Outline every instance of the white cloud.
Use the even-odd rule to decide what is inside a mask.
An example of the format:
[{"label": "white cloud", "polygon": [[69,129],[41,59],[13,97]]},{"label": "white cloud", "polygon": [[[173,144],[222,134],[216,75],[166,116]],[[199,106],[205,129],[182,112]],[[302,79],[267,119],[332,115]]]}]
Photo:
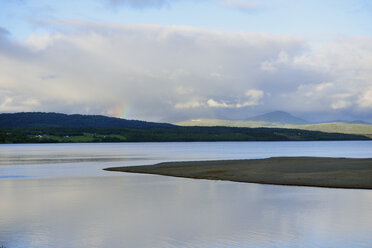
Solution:
[{"label": "white cloud", "polygon": [[23,101],[22,104],[22,105],[29,106],[33,107],[41,105],[40,104],[40,103],[38,99],[27,99]]},{"label": "white cloud", "polygon": [[313,49],[299,56],[296,56],[293,61],[294,66],[298,68],[315,71],[326,76],[331,82],[316,84],[313,90],[308,89],[308,95],[312,100],[309,99],[311,106],[323,106],[324,111],[329,107],[336,110],[343,109],[349,109],[350,115],[361,110],[365,111],[369,104],[369,99],[368,90],[372,83],[372,37],[348,37],[342,36],[318,45],[314,46]]},{"label": "white cloud", "polygon": [[14,94],[10,91],[8,91],[0,90],[0,110],[6,112],[15,112],[28,111],[32,111],[32,109],[39,106],[40,104],[39,100],[31,98],[26,98],[26,99],[21,96]]},{"label": "white cloud", "polygon": [[370,87],[362,93],[358,99],[358,101],[357,101],[360,107],[362,107],[364,109],[372,109],[372,87]]},{"label": "white cloud", "polygon": [[245,96],[248,97],[248,100],[242,103],[243,104],[238,103],[237,106],[239,108],[243,107],[259,105],[260,104],[260,100],[263,98],[264,94],[264,93],[262,90],[252,89],[245,92]]},{"label": "white cloud", "polygon": [[265,71],[269,71],[273,72],[276,71],[281,64],[285,64],[289,62],[289,55],[284,51],[280,51],[277,57],[278,58],[268,60],[261,63],[261,70]]},{"label": "white cloud", "polygon": [[159,7],[169,3],[172,1],[166,0],[103,0],[105,1],[109,4],[113,6],[123,5],[127,5],[133,7],[141,8],[148,7]]},{"label": "white cloud", "polygon": [[278,69],[274,66],[273,62],[269,61],[263,61],[261,64],[260,69],[264,71],[271,71],[273,72],[277,70]]},{"label": "white cloud", "polygon": [[210,99],[207,101],[207,105],[210,107],[215,108],[232,108],[235,106],[231,104],[229,104],[225,103],[227,102],[222,101],[218,102],[212,99]]},{"label": "white cloud", "polygon": [[221,5],[226,7],[236,9],[245,12],[252,12],[262,8],[262,5],[257,2],[255,2],[244,0],[222,0],[224,1],[220,1],[220,3]]},{"label": "white cloud", "polygon": [[315,86],[316,91],[320,92],[326,90],[328,88],[332,87],[333,85],[333,83],[331,82],[323,82],[325,83],[321,83]]},{"label": "white cloud", "polygon": [[[327,113],[341,109],[353,113],[371,111],[372,53],[372,37],[345,37],[341,41],[337,39],[311,46],[309,42],[300,37],[293,36],[217,31],[187,27],[171,27],[152,25],[129,25],[107,24],[77,21],[50,21],[51,28],[57,26],[55,33],[44,35],[32,35],[22,43],[6,39],[0,42],[0,111],[59,111],[69,113],[115,114],[117,109],[130,109],[128,118],[163,120],[198,118],[209,116],[244,116],[249,108],[249,113],[275,110],[279,109],[292,112]],[[266,71],[262,67],[265,63],[272,70]]]},{"label": "white cloud", "polygon": [[331,104],[331,107],[336,110],[341,109],[343,109],[350,106],[351,104],[351,102],[343,100],[340,100],[336,102]]},{"label": "white cloud", "polygon": [[190,94],[194,92],[194,89],[188,88],[183,86],[179,86],[175,88],[176,93],[180,95],[185,95]]},{"label": "white cloud", "polygon": [[63,35],[61,34],[56,34],[52,35],[48,34],[40,35],[35,35],[31,34],[25,41],[25,46],[26,44],[28,48],[34,52],[40,51],[46,49],[47,47],[52,45],[53,41],[58,39],[59,38],[63,38]]},{"label": "white cloud", "polygon": [[264,96],[264,92],[260,90],[252,89],[245,92],[244,100],[242,103],[239,98],[235,103],[227,103],[226,101],[220,100],[222,101],[217,101],[213,99],[209,99],[207,102],[208,107],[221,108],[241,108],[251,106],[259,105],[260,101],[263,97]]}]

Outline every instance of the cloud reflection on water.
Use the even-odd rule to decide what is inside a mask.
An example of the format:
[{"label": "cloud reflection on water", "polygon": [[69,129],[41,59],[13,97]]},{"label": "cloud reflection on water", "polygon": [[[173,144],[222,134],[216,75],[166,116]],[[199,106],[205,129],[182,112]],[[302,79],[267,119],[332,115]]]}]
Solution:
[{"label": "cloud reflection on water", "polygon": [[321,246],[342,247],[358,247],[358,244],[372,244],[372,240],[367,233],[372,227],[370,221],[372,214],[368,208],[372,203],[371,191],[363,190],[344,190],[301,187],[289,187],[175,178],[158,176],[123,174],[124,176],[83,178],[4,180],[0,180],[0,191],[4,204],[0,204],[0,242],[10,247],[153,247],[244,247],[248,246],[265,247],[317,247]]}]

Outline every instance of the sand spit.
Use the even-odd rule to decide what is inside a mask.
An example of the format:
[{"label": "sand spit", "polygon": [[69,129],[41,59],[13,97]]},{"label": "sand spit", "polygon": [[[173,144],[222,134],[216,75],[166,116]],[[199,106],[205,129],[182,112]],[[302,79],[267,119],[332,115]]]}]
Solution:
[{"label": "sand spit", "polygon": [[200,179],[223,180],[242,182],[282,185],[311,186],[321,187],[342,188],[372,189],[372,158],[355,159],[353,158],[336,158],[314,157],[274,157],[265,159],[231,160],[201,161],[175,162],[168,162],[151,165],[107,168],[104,170],[113,171],[153,174],[180,177]]}]

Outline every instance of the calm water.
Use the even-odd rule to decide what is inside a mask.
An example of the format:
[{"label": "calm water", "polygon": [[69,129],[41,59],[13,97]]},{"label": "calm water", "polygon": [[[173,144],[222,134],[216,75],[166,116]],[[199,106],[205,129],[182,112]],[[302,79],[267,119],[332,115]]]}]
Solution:
[{"label": "calm water", "polygon": [[100,169],[113,166],[151,164],[164,161],[185,160],[260,158],[277,156],[372,157],[372,141],[349,142],[231,142],[195,143],[74,144],[36,145],[0,145],[0,244],[8,248],[27,247],[111,247],[157,248],[178,247],[218,248],[223,247],[372,247],[372,191],[302,187],[275,186],[254,184],[176,178],[160,176],[107,172]]}]

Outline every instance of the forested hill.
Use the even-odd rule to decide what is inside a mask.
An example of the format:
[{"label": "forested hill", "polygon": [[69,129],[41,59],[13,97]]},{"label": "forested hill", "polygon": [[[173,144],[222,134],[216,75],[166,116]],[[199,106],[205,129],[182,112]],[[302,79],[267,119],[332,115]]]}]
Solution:
[{"label": "forested hill", "polygon": [[29,112],[28,112],[24,112],[20,113],[6,113],[0,114],[0,127],[12,128],[17,127],[87,127],[100,128],[135,127],[170,127],[175,125],[165,123],[160,123],[150,122],[135,120],[129,120],[99,115],[84,115],[76,114],[70,115],[58,113]]},{"label": "forested hill", "polygon": [[295,129],[281,128],[248,128],[226,127],[184,127],[163,123],[155,123],[142,121],[128,120],[103,116],[93,115],[70,115],[54,113],[17,113],[13,114],[0,114],[0,143],[47,143],[70,142],[163,142],[186,141],[288,141],[343,140],[367,140],[370,138],[360,135],[345,134],[335,133],[328,133]]}]

